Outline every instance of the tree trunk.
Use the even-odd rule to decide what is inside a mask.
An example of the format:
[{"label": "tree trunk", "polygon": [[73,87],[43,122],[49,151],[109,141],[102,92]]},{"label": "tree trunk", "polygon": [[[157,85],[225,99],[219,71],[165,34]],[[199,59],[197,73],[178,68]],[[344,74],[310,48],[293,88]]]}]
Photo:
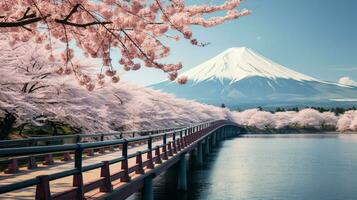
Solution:
[{"label": "tree trunk", "polygon": [[6,112],[5,117],[4,117],[2,126],[0,130],[0,140],[6,140],[13,129],[13,125],[15,124],[16,118],[15,116],[7,111]]}]

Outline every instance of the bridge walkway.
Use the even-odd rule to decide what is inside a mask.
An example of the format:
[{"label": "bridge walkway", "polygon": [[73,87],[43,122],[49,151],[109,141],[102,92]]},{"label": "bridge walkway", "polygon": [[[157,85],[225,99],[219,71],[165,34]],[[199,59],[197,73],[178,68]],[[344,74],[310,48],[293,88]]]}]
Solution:
[{"label": "bridge walkway", "polygon": [[42,155],[46,158],[52,158],[59,154],[65,158],[69,156],[75,157],[70,161],[57,161],[52,165],[39,165],[36,169],[24,170],[11,174],[0,174],[0,199],[11,200],[15,199],[24,200],[34,199],[41,200],[68,200],[113,199],[118,200],[125,199],[136,192],[142,191],[145,200],[153,200],[152,183],[153,179],[177,163],[178,167],[178,189],[187,190],[186,154],[195,152],[199,164],[203,164],[203,156],[220,141],[238,134],[243,129],[235,123],[225,120],[206,122],[193,126],[160,134],[124,139],[117,139],[106,141],[47,146],[10,148],[0,149],[0,158],[9,158],[13,160],[24,157],[28,160],[29,167],[33,162],[31,158]]},{"label": "bridge walkway", "polygon": [[[41,175],[47,175],[56,173],[74,168],[74,160],[66,161],[56,160],[54,165],[44,165],[42,164],[38,165],[38,168],[31,170],[27,170],[25,167],[20,169],[19,173],[10,174],[0,173],[0,187],[6,185],[27,180]],[[113,151],[107,151],[102,154],[98,152],[94,153],[92,156],[88,156],[83,159],[83,166],[89,165],[95,163],[99,163],[105,161],[112,160],[116,158],[121,157],[122,153],[121,149],[118,148]],[[32,200],[35,198],[36,186],[31,187],[4,194],[0,194],[0,200]],[[73,177],[66,177],[51,182],[51,193],[59,193],[68,190],[73,189],[72,183],[73,181]],[[101,168],[89,171],[83,173],[83,178],[86,182],[90,182],[94,181],[100,177],[100,169]],[[138,151],[142,151],[146,149],[147,144],[142,144],[128,149],[128,153],[131,154],[135,153]],[[120,171],[122,166],[118,163],[110,166],[112,172]],[[135,158],[130,158],[129,161],[129,167],[134,166],[136,162]],[[153,146],[160,145],[162,144],[162,139],[157,141],[153,142]],[[98,196],[96,192],[89,194],[88,199],[91,195]],[[131,174],[132,177],[136,174]],[[168,138],[169,140],[172,138]]]}]

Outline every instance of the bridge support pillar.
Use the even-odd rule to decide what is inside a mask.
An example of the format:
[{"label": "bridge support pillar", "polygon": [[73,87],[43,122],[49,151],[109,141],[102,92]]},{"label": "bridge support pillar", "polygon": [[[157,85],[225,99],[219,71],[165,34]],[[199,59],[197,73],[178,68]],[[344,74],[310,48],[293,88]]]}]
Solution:
[{"label": "bridge support pillar", "polygon": [[36,188],[35,199],[38,200],[50,200],[51,198],[51,194],[50,190],[49,179],[48,175],[44,175],[36,177],[38,178],[40,183],[38,184],[37,184]]},{"label": "bridge support pillar", "polygon": [[210,151],[210,139],[208,138],[206,138],[205,143],[205,155],[209,155]]},{"label": "bridge support pillar", "polygon": [[186,159],[185,154],[181,154],[180,157],[179,165],[178,182],[178,190],[182,190],[186,191],[187,189],[187,170]]},{"label": "bridge support pillar", "polygon": [[217,131],[215,131],[212,136],[212,143],[213,147],[216,147],[217,143]]},{"label": "bridge support pillar", "polygon": [[197,164],[200,166],[204,165],[203,164],[203,143],[201,142],[198,143],[197,152]]},{"label": "bridge support pillar", "polygon": [[195,165],[197,161],[197,149],[193,149],[189,154],[189,163],[190,161],[189,165],[191,166],[195,166]]},{"label": "bridge support pillar", "polygon": [[220,140],[221,141],[225,140],[226,130],[226,129],[227,128],[223,127]]},{"label": "bridge support pillar", "polygon": [[142,192],[142,200],[154,200],[153,189],[153,177],[151,176],[149,176],[144,179],[144,186]]},{"label": "bridge support pillar", "polygon": [[209,137],[209,151],[210,153],[213,152],[214,142],[214,133],[210,136]]}]

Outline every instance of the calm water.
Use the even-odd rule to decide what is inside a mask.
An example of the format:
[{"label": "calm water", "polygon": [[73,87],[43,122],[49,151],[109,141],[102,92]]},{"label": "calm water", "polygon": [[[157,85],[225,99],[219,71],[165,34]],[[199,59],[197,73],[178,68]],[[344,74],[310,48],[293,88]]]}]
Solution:
[{"label": "calm water", "polygon": [[[357,200],[357,135],[300,135],[276,135],[272,136],[256,135],[250,135],[225,141],[221,144],[222,148],[216,149],[206,161],[203,168],[191,167],[189,175],[189,191],[184,193],[176,191],[176,182],[175,169],[171,169],[166,173],[156,178],[154,182],[154,191],[155,199],[162,200],[210,200],[281,200],[285,199],[292,200],[308,200],[312,199],[331,200]],[[140,194],[136,194],[129,199],[140,199]]]}]

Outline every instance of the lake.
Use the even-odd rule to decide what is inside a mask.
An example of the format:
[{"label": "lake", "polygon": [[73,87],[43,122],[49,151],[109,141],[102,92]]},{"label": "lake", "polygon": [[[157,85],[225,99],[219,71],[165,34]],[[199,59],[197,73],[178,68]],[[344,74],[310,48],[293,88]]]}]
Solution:
[{"label": "lake", "polygon": [[[247,135],[222,142],[220,148],[216,148],[212,154],[207,158],[203,167],[190,167],[188,182],[189,190],[185,193],[176,191],[176,172],[174,168],[156,178],[154,182],[154,198],[160,200],[210,200],[286,200],[305,200],[309,199],[334,200],[357,200],[357,135],[337,134],[287,134],[285,135]],[[140,199],[140,194],[136,194],[128,199],[134,200]]]}]

